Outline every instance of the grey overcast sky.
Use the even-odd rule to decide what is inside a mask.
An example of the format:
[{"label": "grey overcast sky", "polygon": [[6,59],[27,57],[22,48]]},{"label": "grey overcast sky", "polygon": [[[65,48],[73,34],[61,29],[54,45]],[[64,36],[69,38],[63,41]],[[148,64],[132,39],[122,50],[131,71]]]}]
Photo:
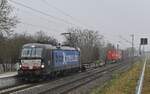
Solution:
[{"label": "grey overcast sky", "polygon": [[[131,34],[135,34],[135,46],[138,47],[140,39],[140,37],[145,37],[150,38],[150,0],[12,0],[26,5],[33,8],[41,11],[48,14],[72,23],[83,28],[88,28],[94,30],[98,30],[100,34],[104,35],[106,41],[108,41],[115,44],[116,46],[119,42],[121,48],[123,48],[131,46],[132,45],[123,40],[124,39],[131,41]],[[18,24],[16,29],[15,32],[23,33],[21,32],[33,33],[37,31],[42,30],[46,32],[46,33],[55,37],[61,41],[62,41],[63,37],[59,33],[66,32],[68,28],[73,26],[75,26],[71,24],[67,24],[61,21],[57,20],[52,17],[45,16],[38,13],[34,12],[31,10],[16,4],[12,2],[8,2],[14,7],[14,11],[13,13],[18,16],[18,17],[22,23]],[[66,16],[61,12],[58,10],[60,10],[72,16],[73,18]],[[150,50],[149,44],[145,49]]]}]

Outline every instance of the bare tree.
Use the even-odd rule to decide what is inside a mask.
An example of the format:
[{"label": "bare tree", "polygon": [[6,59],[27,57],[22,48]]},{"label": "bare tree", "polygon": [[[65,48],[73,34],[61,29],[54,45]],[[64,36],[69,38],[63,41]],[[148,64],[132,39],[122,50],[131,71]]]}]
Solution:
[{"label": "bare tree", "polygon": [[13,10],[13,8],[9,5],[7,0],[1,0],[0,9],[0,33],[2,34],[6,34],[7,35],[11,33],[12,31],[13,33],[13,29],[11,28],[14,28],[18,22],[17,17],[16,16],[11,14],[11,13]]},{"label": "bare tree", "polygon": [[7,71],[11,71],[13,69],[12,67],[8,67],[7,65],[11,66],[15,64],[17,59],[19,58],[20,53],[22,46],[23,45],[27,43],[31,43],[35,42],[34,43],[38,41],[41,43],[46,43],[50,44],[55,45],[57,44],[57,40],[54,38],[45,34],[45,33],[41,31],[39,32],[38,32],[33,35],[25,34],[27,33],[21,34],[11,34],[11,36],[7,37],[2,37],[4,36],[0,35],[2,40],[0,43],[0,67],[1,67],[0,71],[4,71],[3,72]]},{"label": "bare tree", "polygon": [[99,31],[95,31],[86,29],[82,30],[77,28],[70,28],[69,30],[68,28],[68,33],[70,33],[70,35],[65,35],[66,41],[64,43],[73,47],[79,47],[81,50],[81,62],[84,63],[89,63],[94,61],[98,59],[99,59],[100,48],[102,48],[102,44],[101,42],[103,38],[103,36],[102,36],[97,32]]},{"label": "bare tree", "polygon": [[47,34],[42,31],[38,31],[40,32],[36,32],[34,36],[33,36],[36,42],[39,43],[49,44],[53,45],[57,45],[58,43],[58,41],[54,38],[52,36],[48,36]]},{"label": "bare tree", "polygon": [[0,44],[0,64],[2,65],[4,73],[6,71],[8,71],[8,69],[11,70],[10,66],[9,68],[7,68],[7,65],[13,65],[18,57],[19,57],[19,53],[22,45],[30,41],[32,40],[30,39],[33,39],[25,34],[20,34],[22,35],[16,34],[15,34],[10,37],[4,37]]},{"label": "bare tree", "polygon": [[7,69],[5,65],[6,65],[7,61],[9,61],[11,58],[7,56],[11,54],[10,50],[12,49],[10,45],[9,46],[10,42],[9,39],[6,37],[4,36],[9,35],[13,32],[13,29],[16,25],[18,22],[17,18],[16,16],[11,14],[13,10],[13,8],[9,5],[7,0],[0,0],[0,64],[2,64],[4,72],[5,70],[6,72],[6,68]]}]

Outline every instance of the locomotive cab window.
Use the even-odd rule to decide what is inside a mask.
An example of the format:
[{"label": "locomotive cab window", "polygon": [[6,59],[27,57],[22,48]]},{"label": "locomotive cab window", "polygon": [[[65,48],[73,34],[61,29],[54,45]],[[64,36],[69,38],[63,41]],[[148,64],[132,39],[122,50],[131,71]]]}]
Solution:
[{"label": "locomotive cab window", "polygon": [[43,48],[33,48],[27,47],[29,48],[23,48],[22,51],[21,57],[42,57],[42,54]]}]

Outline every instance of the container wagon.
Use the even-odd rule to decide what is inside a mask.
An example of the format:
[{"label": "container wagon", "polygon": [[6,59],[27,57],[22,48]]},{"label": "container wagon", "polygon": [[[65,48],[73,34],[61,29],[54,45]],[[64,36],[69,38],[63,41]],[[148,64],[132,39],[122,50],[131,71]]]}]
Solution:
[{"label": "container wagon", "polygon": [[122,51],[113,49],[111,49],[107,51],[106,58],[106,62],[113,63],[120,61],[122,58]]}]

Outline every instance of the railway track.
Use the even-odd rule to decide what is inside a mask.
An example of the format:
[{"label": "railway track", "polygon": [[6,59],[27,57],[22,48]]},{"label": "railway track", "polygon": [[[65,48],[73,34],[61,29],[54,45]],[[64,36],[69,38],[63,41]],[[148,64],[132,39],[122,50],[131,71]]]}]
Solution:
[{"label": "railway track", "polygon": [[126,71],[130,68],[131,68],[131,64],[132,66],[131,62],[130,64],[126,64],[121,66],[122,67],[119,67],[113,71],[103,73],[103,75],[102,76],[87,83],[76,88],[74,88],[70,90],[65,92],[65,94],[91,94],[91,92],[94,88],[99,87],[103,87],[103,86],[107,81],[111,80],[113,76],[111,76],[117,73],[118,74],[119,72],[119,74]]},{"label": "railway track", "polygon": [[[59,79],[55,81],[50,82],[45,84],[41,84],[33,87],[22,90],[17,91],[12,93],[13,94],[36,94],[38,93],[43,94],[47,93],[45,94],[62,94],[60,93],[64,94],[69,91],[73,89],[83,85],[102,76],[104,74],[108,72],[108,68],[110,72],[111,71],[112,71],[118,68],[118,67],[123,65],[125,63],[120,63],[118,64],[113,64],[103,68],[103,69],[98,68],[84,73],[76,74],[78,75],[73,75],[73,76],[60,79]],[[72,87],[73,86],[75,87]],[[69,89],[66,89],[67,88]]]},{"label": "railway track", "polygon": [[30,87],[31,86],[33,85],[31,84],[22,84],[24,85],[20,85],[16,86],[6,89],[0,91],[0,94],[8,94],[12,92],[14,92],[18,90],[19,90]]},{"label": "railway track", "polygon": [[10,93],[22,90],[28,88],[38,85],[42,83],[43,83],[45,82],[41,82],[39,83],[24,83],[17,85],[5,88],[2,90],[0,90],[0,94],[10,94]]},{"label": "railway track", "polygon": [[69,82],[53,88],[47,91],[40,93],[41,94],[66,94],[71,91],[84,85],[99,78],[103,76],[103,74],[110,73],[115,70],[116,70],[121,66],[123,65],[121,64],[114,66],[110,68],[108,70],[98,71],[94,72],[96,73],[91,74],[80,79],[74,80],[76,81]]},{"label": "railway track", "polygon": [[87,71],[87,72],[80,73],[73,75],[50,81],[38,83],[28,84],[24,84],[13,87],[0,91],[0,94],[10,94],[8,93],[15,94],[38,94],[36,93],[45,94],[65,94],[70,91],[74,89],[84,85],[90,82],[103,76],[103,74],[110,73],[113,71],[114,71],[121,68],[121,66],[123,66],[127,64],[125,63],[117,63],[119,64],[115,63],[117,64],[112,64],[105,67],[103,67]]},{"label": "railway track", "polygon": [[49,80],[51,79],[45,81],[39,82],[30,82],[32,83],[27,82],[23,82],[21,83],[20,81],[20,84],[15,84],[17,85],[10,86],[3,88],[0,89],[0,94],[8,94],[18,91],[26,89],[32,87],[43,84],[56,80],[61,79],[59,78],[55,78],[57,79],[53,79]]}]

